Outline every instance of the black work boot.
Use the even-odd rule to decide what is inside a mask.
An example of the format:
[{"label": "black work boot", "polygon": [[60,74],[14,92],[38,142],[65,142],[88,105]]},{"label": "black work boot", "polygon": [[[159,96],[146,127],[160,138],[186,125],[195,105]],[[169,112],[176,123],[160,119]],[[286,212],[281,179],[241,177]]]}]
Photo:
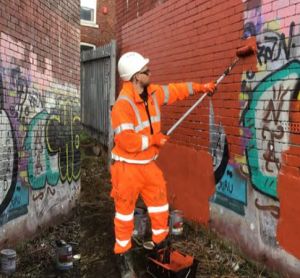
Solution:
[{"label": "black work boot", "polygon": [[120,272],[121,278],[137,278],[137,274],[136,276],[133,266],[133,263],[130,255],[129,252],[127,252],[125,253],[116,255],[117,266],[118,266]]}]

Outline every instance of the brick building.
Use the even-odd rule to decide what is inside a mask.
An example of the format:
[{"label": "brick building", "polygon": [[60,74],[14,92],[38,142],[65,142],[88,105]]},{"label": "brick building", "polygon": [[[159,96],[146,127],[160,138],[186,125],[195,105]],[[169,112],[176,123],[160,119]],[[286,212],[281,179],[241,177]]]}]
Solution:
[{"label": "brick building", "polygon": [[13,1],[5,0],[0,2],[0,95],[1,101],[0,124],[0,226],[0,244],[29,236],[37,232],[36,230],[68,213],[75,204],[80,192],[80,154],[79,150],[80,102],[80,1],[56,0],[51,1],[45,0]]},{"label": "brick building", "polygon": [[[184,211],[186,217],[210,225],[225,237],[235,242],[251,257],[268,265],[296,277],[300,276],[300,242],[298,236],[300,232],[300,132],[299,125],[300,101],[299,86],[300,50],[299,45],[300,5],[299,1],[270,0],[250,0],[208,1],[204,0],[128,1],[116,0],[117,42],[120,54],[129,51],[137,51],[150,58],[151,79],[154,83],[165,84],[171,82],[194,81],[206,82],[212,80],[216,80],[233,60],[237,48],[248,43],[241,39],[250,36],[256,38],[258,49],[257,55],[241,60],[228,77],[222,82],[213,98],[206,98],[203,102],[173,133],[170,141],[161,151],[159,162],[164,171],[168,183],[169,199],[171,205]],[[165,132],[193,103],[197,98],[191,98],[163,108],[162,121]]]},{"label": "brick building", "polygon": [[104,45],[110,42],[115,36],[115,1],[111,0],[81,0],[81,11],[80,15],[81,21],[80,20],[81,26],[81,50],[86,50],[93,49],[100,46]]}]

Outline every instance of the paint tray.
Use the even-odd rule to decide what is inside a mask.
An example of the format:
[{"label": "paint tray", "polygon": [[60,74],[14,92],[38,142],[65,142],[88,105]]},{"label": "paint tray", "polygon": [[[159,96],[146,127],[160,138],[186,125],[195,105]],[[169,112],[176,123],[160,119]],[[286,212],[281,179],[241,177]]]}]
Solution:
[{"label": "paint tray", "polygon": [[154,258],[152,255],[148,256],[147,268],[147,272],[153,277],[158,278],[195,278],[197,269],[198,261],[193,258],[192,256],[184,254],[176,250],[170,249],[170,263],[161,263],[162,259],[164,250],[163,249],[158,252],[158,258]]}]

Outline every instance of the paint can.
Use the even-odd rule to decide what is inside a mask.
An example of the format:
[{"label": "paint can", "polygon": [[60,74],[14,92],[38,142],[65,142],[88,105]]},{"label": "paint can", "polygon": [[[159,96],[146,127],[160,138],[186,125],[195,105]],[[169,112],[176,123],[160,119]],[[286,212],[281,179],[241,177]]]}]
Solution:
[{"label": "paint can", "polygon": [[134,228],[133,235],[136,236],[140,237],[144,237],[146,233],[148,220],[146,212],[143,208],[135,208],[134,215]]},{"label": "paint can", "polygon": [[169,225],[171,234],[174,235],[181,235],[183,232],[183,212],[180,210],[173,210],[170,214],[170,221]]},{"label": "paint can", "polygon": [[57,244],[56,251],[56,265],[59,270],[67,270],[73,268],[73,261],[72,246],[68,244],[64,241],[63,240],[59,240],[55,243]]},{"label": "paint can", "polygon": [[16,268],[16,251],[12,249],[4,249],[0,251],[1,261],[1,272],[4,274],[9,275],[15,272]]}]

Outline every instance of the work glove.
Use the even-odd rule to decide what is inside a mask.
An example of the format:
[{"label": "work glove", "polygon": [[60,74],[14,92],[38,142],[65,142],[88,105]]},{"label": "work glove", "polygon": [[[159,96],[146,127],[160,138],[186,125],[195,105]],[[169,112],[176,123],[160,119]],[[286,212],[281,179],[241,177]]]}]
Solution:
[{"label": "work glove", "polygon": [[162,133],[159,133],[152,135],[150,139],[151,145],[155,145],[160,147],[164,145],[167,141],[169,138],[169,136],[165,135]]},{"label": "work glove", "polygon": [[206,93],[210,96],[212,96],[216,88],[216,84],[214,82],[211,82],[202,84],[198,83],[194,83],[193,85],[193,88],[196,94],[197,93]]},{"label": "work glove", "polygon": [[212,96],[214,93],[216,89],[216,84],[213,82],[208,82],[210,83],[205,83],[204,86],[205,91],[207,92],[209,96]]}]

